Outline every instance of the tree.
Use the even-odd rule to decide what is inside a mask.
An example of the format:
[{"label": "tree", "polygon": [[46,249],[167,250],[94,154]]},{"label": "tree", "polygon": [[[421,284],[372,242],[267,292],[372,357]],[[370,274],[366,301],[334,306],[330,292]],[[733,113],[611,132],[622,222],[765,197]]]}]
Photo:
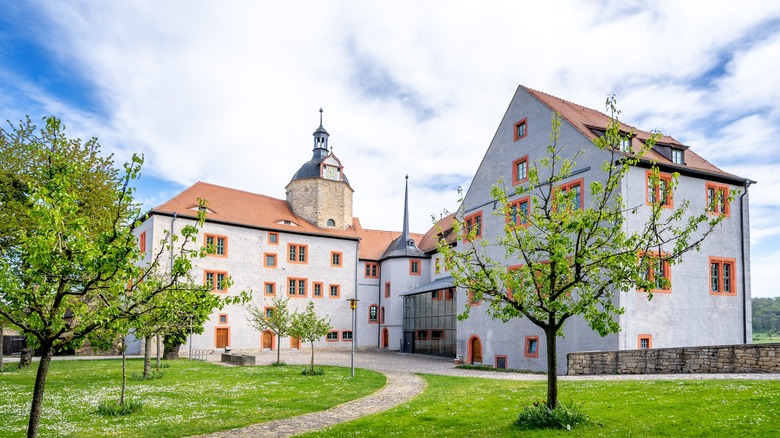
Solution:
[{"label": "tree", "polygon": [[[690,202],[683,200],[671,211],[663,206],[666,196],[672,194],[677,184],[678,174],[673,174],[670,181],[661,181],[657,166],[653,165],[650,180],[653,188],[662,193],[652,205],[648,220],[637,230],[627,229],[627,219],[645,206],[627,205],[621,194],[621,181],[658,138],[657,134],[651,136],[640,153],[626,156],[617,152],[621,141],[632,136],[619,121],[614,96],[606,101],[611,120],[604,136],[594,140],[594,146],[607,157],[601,166],[602,176],[589,184],[589,203],[582,209],[580,201],[585,193],[560,188],[577,168],[576,160],[584,151],[571,151],[559,143],[560,115],[554,114],[547,156],[528,169],[528,184],[518,185],[511,193],[530,197],[526,206],[510,205],[506,188],[500,180],[490,191],[498,207],[496,214],[506,219],[506,227],[491,241],[483,236],[478,243],[476,226],[469,230],[461,215],[453,222],[454,232],[466,234],[461,249],[452,248],[443,239],[438,245],[457,286],[468,289],[472,300],[487,302],[489,316],[505,322],[515,318],[526,318],[544,331],[547,351],[547,406],[553,410],[557,405],[557,337],[562,335],[565,322],[576,315],[584,318],[590,328],[603,336],[620,331],[620,326],[614,317],[624,311],[616,305],[616,294],[639,288],[648,291],[668,286],[668,281],[663,275],[652,275],[659,263],[675,264],[687,252],[699,245],[722,219],[705,213],[685,214]],[[498,248],[504,257],[491,257],[488,253],[491,248]],[[470,306],[466,305],[462,318],[468,318]]]},{"label": "tree", "polygon": [[[79,139],[68,139],[59,120],[50,116],[38,135],[29,120],[10,130],[0,129],[0,155],[4,163],[0,184],[3,189],[0,216],[2,231],[0,242],[0,317],[19,330],[31,347],[40,349],[41,355],[31,401],[28,436],[37,436],[47,374],[53,353],[59,348],[76,348],[88,337],[127,318],[140,302],[122,304],[122,299],[157,268],[152,262],[143,267],[138,262],[139,253],[137,240],[133,233],[134,220],[140,216],[139,206],[134,203],[132,183],[139,175],[143,159],[135,155],[119,173],[111,159],[100,156],[100,146],[95,138],[83,144]],[[186,244],[195,242],[199,226],[187,226],[181,232],[181,240],[169,235],[166,246],[178,248],[173,257],[168,281],[149,291],[147,299],[175,287],[188,275],[192,267],[191,259],[202,254],[202,250],[189,250]]]},{"label": "tree", "polygon": [[[262,334],[265,331],[272,331],[280,341],[282,337],[287,336],[290,329],[291,321],[291,316],[288,305],[289,299],[279,297],[275,297],[271,302],[271,307],[262,310],[255,306],[249,306],[250,317],[247,318],[251,325]],[[280,358],[280,349],[277,344],[277,363],[281,363]]]},{"label": "tree", "polygon": [[315,365],[314,360],[314,342],[326,335],[331,329],[330,321],[329,317],[318,318],[315,312],[313,303],[309,302],[304,312],[295,311],[292,316],[292,322],[288,334],[298,338],[302,341],[310,342],[311,348],[311,361],[309,371],[313,374]]}]

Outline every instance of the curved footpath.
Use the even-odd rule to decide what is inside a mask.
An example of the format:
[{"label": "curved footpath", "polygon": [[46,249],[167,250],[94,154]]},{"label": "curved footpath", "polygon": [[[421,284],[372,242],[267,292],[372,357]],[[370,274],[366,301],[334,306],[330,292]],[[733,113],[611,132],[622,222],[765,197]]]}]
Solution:
[{"label": "curved footpath", "polygon": [[[412,399],[423,392],[426,386],[425,381],[414,373],[432,374],[512,380],[546,380],[546,375],[469,370],[455,368],[451,359],[431,356],[411,355],[396,352],[371,350],[355,352],[355,367],[369,369],[385,374],[388,382],[379,392],[321,411],[201,436],[207,437],[287,437],[318,430],[392,408]],[[780,374],[646,374],[635,375],[558,376],[560,380],[696,380],[707,379],[780,380]],[[318,365],[350,366],[350,352],[319,350],[315,354],[315,360]],[[307,365],[310,359],[310,352],[305,350],[282,352],[281,360],[291,365]],[[243,354],[255,354],[258,366],[268,364],[276,360],[276,352],[247,351]],[[218,361],[220,354],[214,354],[209,357],[209,361]]]},{"label": "curved footpath", "polygon": [[387,410],[411,399],[422,393],[426,385],[423,379],[411,373],[386,373],[387,383],[383,388],[374,394],[333,407],[324,411],[315,412],[294,417],[256,424],[241,428],[223,431],[202,436],[207,437],[288,437],[325,428],[336,424],[353,420],[363,416]]}]

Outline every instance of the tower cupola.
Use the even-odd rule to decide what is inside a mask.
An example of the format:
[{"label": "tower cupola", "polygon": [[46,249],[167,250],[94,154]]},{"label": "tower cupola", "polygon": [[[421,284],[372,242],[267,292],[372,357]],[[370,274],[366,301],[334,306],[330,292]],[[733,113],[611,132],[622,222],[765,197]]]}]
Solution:
[{"label": "tower cupola", "polygon": [[328,142],[329,134],[323,126],[323,110],[324,109],[320,108],[320,124],[317,130],[313,134],[314,140],[313,159],[322,159],[326,157],[329,153]]}]

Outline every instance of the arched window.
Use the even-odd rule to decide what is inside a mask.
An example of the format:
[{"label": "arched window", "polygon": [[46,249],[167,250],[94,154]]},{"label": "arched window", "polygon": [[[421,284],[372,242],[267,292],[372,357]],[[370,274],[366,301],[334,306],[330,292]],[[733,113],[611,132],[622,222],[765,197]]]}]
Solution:
[{"label": "arched window", "polygon": [[383,307],[381,307],[380,312],[380,323],[383,324],[385,323],[385,308]]},{"label": "arched window", "polygon": [[378,306],[374,304],[373,304],[369,306],[369,323],[377,323],[378,319]]},{"label": "arched window", "polygon": [[327,226],[331,227],[335,227],[335,220],[331,219],[328,219],[327,222]]}]

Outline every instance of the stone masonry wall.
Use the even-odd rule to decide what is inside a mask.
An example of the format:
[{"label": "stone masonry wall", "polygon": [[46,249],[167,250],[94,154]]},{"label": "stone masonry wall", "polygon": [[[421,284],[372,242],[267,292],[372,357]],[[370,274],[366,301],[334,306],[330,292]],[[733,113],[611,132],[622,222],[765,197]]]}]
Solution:
[{"label": "stone masonry wall", "polygon": [[606,351],[568,353],[568,375],[610,374],[655,374],[678,373],[780,373],[780,342],[770,344],[738,345],[667,348],[640,350]]}]

